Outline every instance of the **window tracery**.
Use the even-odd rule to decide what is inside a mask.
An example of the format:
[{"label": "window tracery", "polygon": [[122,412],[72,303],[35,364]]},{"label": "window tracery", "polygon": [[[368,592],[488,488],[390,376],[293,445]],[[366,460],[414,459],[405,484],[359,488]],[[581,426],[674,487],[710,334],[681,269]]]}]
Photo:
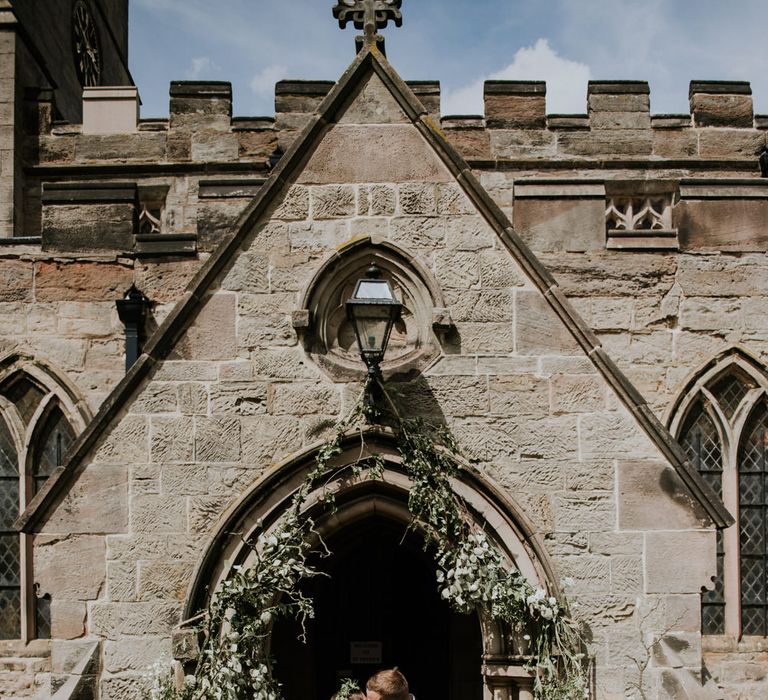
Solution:
[{"label": "window tracery", "polygon": [[[723,458],[720,439],[713,420],[707,413],[704,402],[700,400],[693,408],[681,436],[681,443],[689,458],[706,482],[712,487],[716,494],[722,498],[722,462]],[[723,587],[724,580],[723,563],[724,554],[722,532],[718,531],[716,548],[717,571],[713,590],[704,592],[702,596],[702,627],[708,634],[719,634],[725,632],[725,603]]]},{"label": "window tracery", "polygon": [[671,181],[660,180],[655,182],[631,180],[611,180],[605,184],[606,196],[605,219],[607,242],[607,248],[612,249],[674,250],[679,248],[679,243],[677,230],[673,225],[673,211],[677,198],[676,190],[677,184]]},{"label": "window tracery", "polygon": [[19,513],[19,502],[20,480],[18,469],[18,458],[13,438],[6,422],[0,416],[0,639],[11,639],[20,637],[21,605],[20,574],[21,561],[20,537],[13,528],[13,524]]},{"label": "window tracery", "polygon": [[31,563],[25,555],[28,545],[27,536],[14,529],[14,523],[56,467],[62,465],[65,453],[75,438],[75,431],[66,413],[72,415],[72,407],[66,400],[66,392],[47,387],[39,378],[17,369],[0,382],[0,639],[17,639],[44,638],[50,636],[50,601],[48,597],[38,597],[33,582]]},{"label": "window tracery", "polygon": [[713,589],[702,593],[702,630],[704,634],[723,634],[768,636],[768,384],[762,373],[750,359],[736,352],[732,357],[715,364],[698,379],[680,405],[678,415],[673,421],[680,442],[692,464],[734,515],[736,523],[726,530],[717,532],[717,570]]},{"label": "window tracery", "polygon": [[768,413],[764,399],[753,410],[745,427],[739,451],[739,515],[738,519],[740,542],[741,625],[743,634],[766,636],[768,632],[768,598],[766,550],[768,539],[768,501],[766,487],[768,483],[768,465],[766,461],[768,454]]},{"label": "window tracery", "polygon": [[638,231],[643,230],[668,230],[672,228],[671,217],[671,196],[656,196],[635,197],[627,196],[615,196],[608,199],[606,210],[606,223],[608,230]]}]

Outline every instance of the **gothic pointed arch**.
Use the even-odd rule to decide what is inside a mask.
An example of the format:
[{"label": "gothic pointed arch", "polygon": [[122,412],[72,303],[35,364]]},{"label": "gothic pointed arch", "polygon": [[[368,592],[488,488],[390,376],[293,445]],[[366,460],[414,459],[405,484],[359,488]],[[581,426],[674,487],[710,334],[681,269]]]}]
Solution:
[{"label": "gothic pointed arch", "polygon": [[433,275],[414,253],[391,241],[375,236],[360,236],[347,243],[328,257],[311,279],[302,296],[301,308],[306,314],[306,328],[298,327],[303,333],[305,345],[315,361],[333,377],[345,378],[362,376],[352,328],[347,319],[345,303],[351,296],[356,280],[363,276],[367,267],[374,262],[393,286],[396,296],[403,305],[401,317],[393,330],[383,368],[387,376],[408,374],[425,369],[440,353],[439,334],[450,326],[442,290]]},{"label": "gothic pointed arch", "polygon": [[[254,555],[247,543],[263,530],[270,530],[291,506],[292,498],[313,466],[321,444],[317,444],[282,462],[255,483],[221,516],[204,549],[188,588],[182,619],[193,619],[204,609],[211,595],[238,567],[247,567]],[[381,479],[370,479],[364,476],[334,481],[314,490],[305,501],[304,513],[313,519],[319,537],[325,541],[344,531],[353,530],[372,518],[400,525],[404,533],[410,528],[413,518],[408,508],[409,480],[391,434],[376,428],[348,436],[336,460],[339,465],[347,465],[377,455],[384,460]],[[554,567],[535,528],[509,494],[469,465],[461,462],[460,476],[452,481],[453,490],[466,505],[473,519],[495,543],[511,567],[517,568],[531,584],[553,591],[559,590]],[[521,667],[511,670],[521,651],[512,635],[495,622],[479,619],[486,673],[491,674],[503,685],[526,687],[526,674]],[[324,506],[323,495],[327,487],[335,491],[336,507],[330,511]]]},{"label": "gothic pointed arch", "polygon": [[768,375],[758,360],[742,348],[732,347],[713,358],[691,377],[672,406],[668,416],[668,426],[701,476],[720,497],[735,517],[736,524],[717,533],[717,571],[712,589],[702,593],[702,629],[705,634],[722,634],[768,636],[768,556],[765,544],[768,538]]},{"label": "gothic pointed arch", "polygon": [[25,639],[50,636],[49,598],[37,595],[29,552],[28,536],[17,531],[14,522],[44,485],[53,472],[63,464],[65,452],[90,418],[90,413],[73,384],[52,366],[22,354],[13,354],[0,359],[0,490],[0,620],[0,639]]}]

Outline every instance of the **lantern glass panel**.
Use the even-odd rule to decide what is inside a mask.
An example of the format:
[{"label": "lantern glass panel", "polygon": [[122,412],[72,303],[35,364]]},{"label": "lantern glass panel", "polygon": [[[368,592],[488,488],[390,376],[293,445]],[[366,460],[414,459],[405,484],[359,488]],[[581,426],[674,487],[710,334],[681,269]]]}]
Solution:
[{"label": "lantern glass panel", "polygon": [[371,299],[384,300],[396,302],[390,286],[388,282],[384,280],[368,279],[361,279],[354,294],[354,299]]},{"label": "lantern glass panel", "polygon": [[360,348],[363,353],[382,353],[384,342],[386,339],[388,327],[390,323],[388,315],[377,318],[370,318],[368,317],[358,318],[358,329],[360,340]]}]

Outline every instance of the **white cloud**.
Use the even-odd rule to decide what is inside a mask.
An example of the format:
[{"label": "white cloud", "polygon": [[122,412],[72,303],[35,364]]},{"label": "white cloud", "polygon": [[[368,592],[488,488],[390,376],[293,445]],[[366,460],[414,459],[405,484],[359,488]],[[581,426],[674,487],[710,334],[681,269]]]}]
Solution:
[{"label": "white cloud", "polygon": [[211,74],[218,71],[218,66],[207,56],[192,58],[190,67],[187,69],[186,74],[187,79],[194,80],[204,77],[210,77]]},{"label": "white cloud", "polygon": [[251,79],[250,84],[251,89],[258,95],[273,94],[276,82],[287,77],[289,72],[287,66],[276,64],[267,66],[260,71]]},{"label": "white cloud", "polygon": [[442,112],[446,114],[483,114],[483,81],[488,80],[545,80],[547,84],[547,112],[552,113],[585,113],[587,82],[590,78],[590,69],[587,65],[561,57],[551,48],[547,39],[539,38],[533,46],[519,49],[515,54],[512,62],[504,68],[457,90],[444,94]]}]

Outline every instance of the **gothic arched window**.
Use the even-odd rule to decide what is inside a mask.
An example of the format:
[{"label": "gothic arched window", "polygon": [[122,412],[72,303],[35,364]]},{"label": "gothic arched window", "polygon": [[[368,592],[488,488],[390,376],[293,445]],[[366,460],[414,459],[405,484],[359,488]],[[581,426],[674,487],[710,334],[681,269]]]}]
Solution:
[{"label": "gothic arched window", "polygon": [[709,368],[695,383],[681,403],[679,411],[671,425],[689,459],[735,517],[735,525],[717,533],[717,569],[713,589],[702,594],[702,630],[704,634],[723,634],[768,636],[768,384],[752,362],[739,354]]},{"label": "gothic arched window", "polygon": [[13,524],[19,514],[20,492],[20,477],[18,469],[18,458],[14,440],[6,422],[0,416],[0,639],[11,639],[20,637],[21,603],[21,588],[20,581],[21,557],[20,536],[13,528]]},{"label": "gothic arched window", "polygon": [[61,395],[25,372],[15,371],[0,384],[0,639],[26,639],[50,636],[50,601],[44,597],[38,597],[34,589],[30,558],[24,555],[28,547],[27,536],[13,529],[13,524],[58,465],[62,465],[65,452],[74,440],[75,432],[65,413]]},{"label": "gothic arched window", "polygon": [[768,632],[767,616],[768,612],[767,557],[768,532],[767,528],[768,496],[766,489],[768,485],[768,412],[764,398],[753,409],[745,425],[739,447],[739,514],[738,521],[740,536],[741,625],[743,634],[767,636]]},{"label": "gothic arched window", "polygon": [[[722,486],[723,456],[721,446],[721,439],[703,401],[699,400],[693,407],[680,437],[680,441],[688,457],[708,484],[722,498]],[[722,531],[717,531],[717,570],[714,589],[703,594],[702,599],[702,628],[709,634],[724,633],[725,619],[724,578],[723,563],[724,555]]]}]

